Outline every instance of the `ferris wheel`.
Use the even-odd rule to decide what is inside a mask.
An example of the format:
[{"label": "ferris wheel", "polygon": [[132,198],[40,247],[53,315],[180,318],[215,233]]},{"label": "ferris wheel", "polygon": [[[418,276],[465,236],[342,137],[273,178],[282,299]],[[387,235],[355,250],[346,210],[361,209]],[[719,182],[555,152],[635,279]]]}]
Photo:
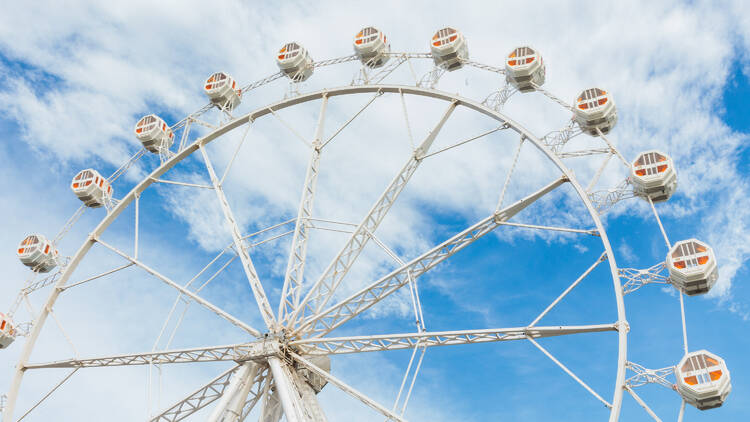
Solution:
[{"label": "ferris wheel", "polygon": [[[601,402],[608,421],[617,421],[628,395],[655,420],[662,420],[635,390],[646,384],[659,384],[677,393],[680,422],[687,403],[702,410],[721,406],[731,391],[730,373],[722,358],[704,349],[688,350],[683,297],[708,293],[718,278],[717,260],[710,246],[695,238],[672,243],[661,223],[656,204],[670,199],[677,189],[677,174],[673,160],[661,150],[648,150],[628,161],[607,136],[615,131],[618,118],[613,93],[599,88],[583,89],[571,105],[543,88],[547,70],[540,51],[526,45],[513,49],[504,58],[504,66],[497,67],[470,61],[467,38],[451,27],[439,29],[429,41],[429,53],[393,52],[384,32],[368,26],[354,36],[354,54],[317,62],[299,42],[286,43],[277,53],[279,72],[244,87],[225,71],[211,74],[202,85],[210,103],[171,126],[153,113],[138,119],[133,133],[143,147],[108,178],[89,167],[74,176],[69,187],[83,204],[54,239],[32,233],[18,244],[17,256],[32,272],[8,313],[0,315],[0,349],[25,336],[15,374],[3,404],[3,422],[33,417],[33,411],[80,370],[117,366],[156,367],[226,362],[233,365],[171,404],[147,412],[150,421],[179,421],[192,417],[218,421],[326,421],[326,410],[317,397],[324,391],[337,388],[391,421],[403,421],[427,350],[512,341],[529,342],[560,369],[583,394],[581,399]],[[425,315],[419,278],[440,271],[448,260],[501,228],[595,238],[598,245],[597,255],[521,326],[430,331]],[[63,329],[54,312],[57,300],[71,290],[82,289],[127,269],[136,270],[176,291],[177,296],[155,343],[168,345],[183,320],[176,308],[181,303],[204,308],[244,334],[233,344],[183,348],[156,347],[146,352],[31,361],[31,356],[49,316]],[[496,183],[496,207],[469,225],[446,236],[429,248],[405,258],[377,232],[418,171],[436,157],[457,154],[495,134],[503,134],[514,143],[502,147],[508,167]],[[341,221],[314,211],[322,158],[373,103],[394,98],[407,130],[409,149],[400,168],[358,221]],[[140,201],[143,196],[164,184],[212,192],[232,241],[192,277],[177,281],[139,250]],[[250,233],[225,189],[231,169],[237,166],[250,129],[266,119],[278,120],[308,157],[297,213],[291,219],[263,217],[273,222]],[[684,353],[656,370],[627,359],[629,327],[625,312],[626,296],[652,283],[676,289],[680,299]],[[618,268],[601,216],[616,204],[632,197],[647,203],[666,243],[664,260],[646,269]],[[409,360],[393,404],[381,403],[333,374],[338,355],[395,352],[409,351]],[[615,346],[609,391],[596,390],[547,348],[543,339],[593,334]],[[605,268],[616,319],[589,324],[542,323],[575,290],[581,290],[598,267]],[[205,298],[200,291],[235,261],[251,290],[258,326]],[[529,94],[562,107],[572,118],[545,135],[535,134],[510,115],[511,98]],[[372,309],[400,294],[407,301],[414,329],[407,333],[375,334],[362,322],[354,332],[346,329]],[[500,79],[501,83],[479,99],[440,90],[443,78],[470,69]],[[267,271],[258,271],[254,248],[285,237],[292,238],[282,278],[266,280]],[[343,236],[321,273],[311,278],[308,257],[313,231],[330,230]],[[392,263],[368,283],[351,287],[346,277],[370,246],[387,255]],[[441,146],[435,142],[450,120],[461,114],[490,123],[490,130]],[[100,207],[102,219],[70,257],[58,249],[58,242],[75,227],[83,212]],[[25,398],[21,382],[28,373],[63,368],[70,372],[40,397]],[[319,71],[358,63],[355,75],[347,85],[307,91],[304,86]],[[75,270],[88,261],[95,245],[121,258],[122,265],[79,280]],[[125,209],[134,212],[134,245],[131,253],[102,237],[109,227],[122,219]],[[411,97],[440,108],[426,135],[420,139],[409,123],[420,110],[406,108]],[[350,98],[365,98],[364,105],[349,111],[349,118],[327,136],[324,130],[330,104]],[[281,113],[308,104],[317,108],[313,137],[304,137]],[[116,198],[119,177],[150,156],[158,157],[153,169],[122,197]],[[511,187],[524,169],[543,165],[552,178],[512,198]],[[538,209],[539,205],[580,210],[587,222],[579,227],[559,226]],[[289,79],[282,99],[240,113],[240,107],[251,101],[254,89],[278,86],[283,78]],[[189,161],[201,164],[211,183],[177,181],[173,169]],[[239,138],[222,170],[212,158],[208,146]],[[613,157],[623,178],[615,187],[596,189]],[[593,172],[574,172],[573,167],[583,160],[597,160]],[[28,298],[47,294],[43,307],[35,310]],[[528,149],[544,160],[524,163]],[[273,288],[279,291],[278,305],[268,299]],[[430,67],[421,77],[415,70],[421,63]],[[429,219],[430,207],[423,207],[424,219]],[[582,147],[575,142],[582,138],[590,139]],[[212,112],[218,122],[206,121]],[[20,319],[24,308],[30,317]]]}]

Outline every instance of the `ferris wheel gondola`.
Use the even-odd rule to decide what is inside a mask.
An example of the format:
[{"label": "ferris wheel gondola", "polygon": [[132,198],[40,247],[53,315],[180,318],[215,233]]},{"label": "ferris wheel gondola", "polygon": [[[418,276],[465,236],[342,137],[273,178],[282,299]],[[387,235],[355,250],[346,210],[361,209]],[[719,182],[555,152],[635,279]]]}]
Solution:
[{"label": "ferris wheel gondola", "polygon": [[389,60],[390,47],[386,35],[375,27],[365,27],[354,36],[353,47],[355,52],[362,63],[368,67],[373,68],[381,67]]},{"label": "ferris wheel gondola", "polygon": [[225,72],[216,72],[207,78],[204,85],[204,92],[212,103],[220,107],[226,107],[233,110],[241,101],[241,89],[233,78]]},{"label": "ferris wheel gondola", "polygon": [[40,234],[32,234],[22,240],[17,249],[17,255],[22,263],[36,272],[45,273],[50,271],[57,266],[58,252],[54,245],[44,236]]},{"label": "ferris wheel gondola", "polygon": [[507,57],[505,65],[506,76],[506,80],[522,92],[530,92],[535,90],[539,86],[543,85],[545,81],[545,68],[542,56],[533,48],[526,46],[522,46],[514,49]]},{"label": "ferris wheel gondola", "polygon": [[433,36],[431,40],[430,47],[435,65],[449,71],[454,71],[463,67],[463,61],[468,60],[469,56],[468,46],[464,35],[455,29],[450,27],[446,27],[437,31]]},{"label": "ferris wheel gondola", "polygon": [[730,373],[723,359],[716,355],[705,350],[687,353],[675,368],[675,376],[677,380],[677,390],[688,403],[701,410],[706,410],[722,406],[732,389]]},{"label": "ferris wheel gondola", "polygon": [[16,335],[16,331],[12,321],[10,317],[0,312],[0,349],[7,348],[15,339]]},{"label": "ferris wheel gondola", "polygon": [[103,177],[95,169],[86,169],[79,172],[71,181],[71,189],[76,195],[87,207],[96,208],[106,205],[112,198],[113,190],[108,180]]}]

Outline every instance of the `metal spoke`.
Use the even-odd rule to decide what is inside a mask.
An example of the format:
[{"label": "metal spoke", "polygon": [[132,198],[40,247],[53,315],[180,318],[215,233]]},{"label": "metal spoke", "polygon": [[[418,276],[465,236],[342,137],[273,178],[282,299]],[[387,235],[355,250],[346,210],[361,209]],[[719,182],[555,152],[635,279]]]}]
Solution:
[{"label": "metal spoke", "polygon": [[401,99],[402,110],[406,127],[411,150],[414,151],[416,148],[411,127],[409,120],[407,107],[403,91],[399,90],[400,99]]},{"label": "metal spoke", "polygon": [[[678,291],[679,296],[681,315],[682,329],[683,339],[684,353],[687,354],[689,349],[688,348],[688,344],[685,313],[684,299],[682,291]],[[667,235],[657,211],[652,200],[650,196],[646,196],[656,219],[661,232],[663,236],[668,250],[672,249],[671,243]]]},{"label": "metal spoke", "polygon": [[611,149],[607,148],[592,148],[592,149],[573,151],[560,152],[556,155],[561,158],[573,158],[586,156],[593,155],[597,155],[606,154],[611,155],[612,153]]},{"label": "metal spoke", "polygon": [[114,247],[99,239],[93,239],[98,243],[104,246],[147,272],[168,285],[174,288],[184,295],[189,297],[198,303],[235,325],[256,337],[261,337],[261,332],[250,326],[216,306],[187,289],[138,260],[128,255]]},{"label": "metal spoke", "polygon": [[134,235],[133,256],[136,260],[138,257],[139,248],[139,244],[140,214],[140,193],[136,193],[134,200],[134,212],[135,216],[134,227]]},{"label": "metal spoke", "polygon": [[368,232],[374,232],[412,176],[421,163],[421,156],[427,153],[430,147],[445,123],[458,105],[458,101],[452,101],[440,120],[407,162],[403,168],[386,189],[351,236],[349,240],[330,264],[289,319],[292,324],[296,322],[298,318],[304,318],[306,310],[312,315],[319,312],[330,299],[350,268],[366,245],[369,239]]},{"label": "metal spoke", "polygon": [[501,225],[511,226],[525,228],[537,229],[553,231],[566,232],[586,234],[599,237],[599,232],[595,229],[585,230],[587,229],[580,229],[560,227],[548,226],[537,225],[521,223],[507,222],[502,222]]},{"label": "metal spoke", "polygon": [[570,111],[574,111],[573,107],[563,100],[536,84],[532,82],[531,84],[535,90],[541,93],[565,108]]},{"label": "metal spoke", "polygon": [[480,134],[463,140],[446,147],[434,152],[425,155],[421,157],[422,159],[430,157],[467,143],[484,137],[495,132],[509,128],[510,126],[506,124],[502,125],[484,132]]},{"label": "metal spoke", "polygon": [[292,125],[291,125],[282,118],[276,112],[273,108],[269,107],[268,110],[275,118],[293,134],[306,145],[311,148],[313,148],[309,141],[297,132]]},{"label": "metal spoke", "polygon": [[38,401],[18,419],[19,422],[27,416],[43,402],[68,380],[72,375],[76,373],[79,368],[76,368],[71,371],[60,381],[52,388]]},{"label": "metal spoke", "polygon": [[586,192],[590,192],[594,188],[598,182],[602,174],[610,160],[614,152],[609,153],[601,163],[601,164],[594,176],[589,183],[586,188],[585,187]]},{"label": "metal spoke", "polygon": [[438,264],[498,227],[502,221],[506,221],[548,193],[567,181],[567,177],[561,177],[538,191],[491,215],[440,244],[339,303],[318,314],[311,317],[302,323],[297,331],[306,330],[306,334],[317,336],[324,335],[342,324],[358,315],[408,283],[410,277],[416,278],[430,270]]},{"label": "metal spoke", "polygon": [[[384,93],[379,91],[363,106],[348,120],[338,129],[324,142],[320,145],[320,149],[324,148],[327,145],[355,119],[379,97]],[[316,139],[320,140],[322,133],[316,137]]]},{"label": "metal spoke", "polygon": [[501,192],[496,209],[496,213],[501,209],[507,189],[508,188],[514,171],[517,164],[518,159],[526,137],[521,137],[517,148],[514,154],[510,169],[509,169],[503,186]]},{"label": "metal spoke", "polygon": [[528,340],[548,357],[564,371],[583,387],[600,401],[608,408],[612,408],[611,404],[605,400],[590,387],[578,377],[569,369],[558,360],[549,352],[545,349],[537,342],[532,338],[528,336]]},{"label": "metal spoke", "polygon": [[246,240],[266,232],[274,229],[291,223],[296,221],[296,217],[277,224],[271,226],[253,233],[242,237],[243,240]]},{"label": "metal spoke", "polygon": [[611,150],[620,160],[629,171],[631,169],[631,165],[617,149],[608,139],[597,126],[596,131],[603,141],[604,140],[607,145]]},{"label": "metal spoke", "polygon": [[650,408],[630,387],[626,385],[624,388],[625,388],[638,403],[654,420],[658,422],[662,422],[661,420]]},{"label": "metal spoke", "polygon": [[243,244],[241,234],[226,197],[217,177],[207,153],[205,147],[201,145],[200,149],[213,186],[216,193],[226,221],[231,233],[236,251],[240,256],[245,274],[252,291],[262,317],[268,329],[273,330],[276,328],[277,324],[275,317],[248,252]]},{"label": "metal spoke", "polygon": [[127,264],[117,267],[113,269],[85,279],[77,282],[66,285],[60,288],[62,290],[66,290],[73,287],[92,281],[96,279],[101,278],[119,271],[130,267],[134,265],[132,262]]},{"label": "metal spoke", "polygon": [[[152,348],[152,352],[156,351],[159,343],[179,303],[183,296],[182,293],[178,293],[172,306],[165,320],[154,344]],[[186,289],[190,287],[194,281],[200,277],[231,248],[228,246],[220,252],[193,277],[184,285]],[[179,326],[182,319],[187,311],[189,303],[186,303],[179,321],[175,326],[166,347],[168,347]],[[221,268],[212,277],[212,278],[219,274],[228,264]],[[208,282],[208,281],[195,292],[197,294]],[[232,262],[238,255],[234,255],[228,262]]]},{"label": "metal spoke", "polygon": [[153,364],[164,364],[198,362],[238,361],[260,361],[274,355],[278,354],[280,349],[278,342],[270,341],[259,341],[257,342],[200,348],[181,349],[177,350],[136,354],[105,356],[90,358],[64,360],[24,365],[24,369],[61,368],[127,366],[135,366]]},{"label": "metal spoke", "polygon": [[309,370],[319,376],[327,380],[330,384],[334,385],[343,391],[387,417],[394,421],[404,421],[404,419],[390,411],[372,399],[335,377],[331,374],[315,365],[311,362],[296,353],[292,352],[291,355],[294,359],[304,366]]},{"label": "metal spoke", "polygon": [[532,327],[539,321],[571,291],[585,278],[602,262],[607,259],[606,251],[600,255],[600,256],[596,261],[561,294],[541,313],[528,325]]},{"label": "metal spoke", "polygon": [[243,134],[240,141],[237,146],[230,160],[225,169],[219,182],[219,185],[223,186],[226,178],[231,168],[239,153],[241,148],[245,141],[249,132],[252,127],[252,120],[249,120],[247,124],[247,128]]},{"label": "metal spoke", "polygon": [[190,183],[174,181],[154,178],[150,178],[156,183],[159,183],[176,185],[189,187],[193,187],[207,189],[214,189],[212,188],[214,187],[205,185]]},{"label": "metal spoke", "polygon": [[280,300],[278,314],[278,320],[283,321],[299,304],[300,293],[302,288],[304,270],[306,258],[309,232],[309,219],[312,215],[312,211],[316,189],[321,150],[321,138],[323,133],[325,117],[328,101],[328,96],[323,96],[317,124],[312,144],[312,151],[306,174],[297,216],[291,248]]},{"label": "metal spoke", "polygon": [[432,332],[424,332],[404,334],[304,339],[290,342],[290,345],[298,348],[306,355],[320,355],[343,354],[410,349],[417,347],[429,347],[520,340],[528,338],[540,338],[585,333],[617,331],[618,324],[600,324],[598,325],[535,327],[530,326],[509,328]]},{"label": "metal spoke", "polygon": [[151,422],[176,422],[184,419],[220,398],[229,382],[231,377],[238,369],[241,365],[236,365],[214,378],[206,384],[193,392],[186,397],[180,400],[150,419]]}]

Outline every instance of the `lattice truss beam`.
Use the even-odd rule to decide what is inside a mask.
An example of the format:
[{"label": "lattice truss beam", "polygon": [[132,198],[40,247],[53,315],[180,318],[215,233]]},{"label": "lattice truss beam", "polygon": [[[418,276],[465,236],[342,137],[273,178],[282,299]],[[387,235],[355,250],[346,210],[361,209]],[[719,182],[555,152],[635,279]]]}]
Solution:
[{"label": "lattice truss beam", "polygon": [[61,368],[71,368],[117,366],[147,365],[151,364],[155,365],[177,363],[202,362],[233,361],[261,360],[280,353],[280,344],[276,341],[266,341],[262,341],[232,345],[207,347],[143,353],[96,357],[92,358],[64,360],[33,364],[27,364],[24,369]]},{"label": "lattice truss beam", "polygon": [[657,369],[648,369],[638,364],[631,362],[627,362],[625,367],[633,373],[626,381],[626,385],[633,388],[642,386],[648,384],[658,384],[673,390],[676,388],[674,382],[669,380],[669,376],[674,375],[674,367],[668,367]]},{"label": "lattice truss beam", "polygon": [[291,249],[283,287],[278,315],[278,320],[283,321],[299,304],[299,300],[302,287],[304,270],[310,226],[309,220],[312,216],[312,211],[320,162],[322,137],[326,110],[328,101],[328,96],[322,98],[317,126],[312,144],[312,151],[306,174],[302,195],[299,207]]},{"label": "lattice truss beam", "polygon": [[567,179],[562,177],[536,192],[501,210],[489,216],[397,269],[341,302],[309,318],[303,322],[297,332],[316,337],[323,336],[342,324],[358,315],[407,284],[411,278],[415,279],[427,272],[446,259],[490,232],[534,202],[564,183]]},{"label": "lattice truss beam", "polygon": [[445,123],[454,111],[458,103],[453,101],[444,113],[441,119],[425,139],[372,207],[341,250],[309,292],[290,318],[292,324],[296,322],[298,318],[303,318],[307,315],[317,315],[333,295],[336,289],[370,239],[369,233],[374,233],[379,225],[422,161],[422,157],[426,154]]},{"label": "lattice truss beam", "polygon": [[602,324],[600,325],[572,326],[526,327],[436,332],[427,332],[406,334],[305,339],[290,342],[290,346],[297,348],[304,354],[316,355],[343,354],[395,350],[412,349],[416,347],[430,347],[495,342],[549,337],[583,333],[614,331],[618,328],[618,324]]},{"label": "lattice truss beam", "polygon": [[594,191],[589,193],[589,198],[599,214],[603,214],[617,203],[623,200],[635,197],[635,195],[631,186],[629,179],[625,179],[615,187],[609,189]]},{"label": "lattice truss beam", "polygon": [[623,287],[623,293],[626,294],[633,292],[648,284],[655,284],[670,285],[671,283],[664,261],[651,267],[644,269],[622,268],[619,269],[619,273],[621,280],[624,280]]},{"label": "lattice truss beam", "polygon": [[[238,376],[241,365],[236,365],[211,380],[206,384],[170,406],[151,418],[150,422],[175,422],[183,420],[222,398],[231,382],[232,378]],[[250,384],[245,388],[248,392],[246,396],[241,398],[243,404],[240,420],[244,420],[261,398],[265,390],[268,379],[268,366],[259,366],[254,372],[252,377],[246,381]]]}]

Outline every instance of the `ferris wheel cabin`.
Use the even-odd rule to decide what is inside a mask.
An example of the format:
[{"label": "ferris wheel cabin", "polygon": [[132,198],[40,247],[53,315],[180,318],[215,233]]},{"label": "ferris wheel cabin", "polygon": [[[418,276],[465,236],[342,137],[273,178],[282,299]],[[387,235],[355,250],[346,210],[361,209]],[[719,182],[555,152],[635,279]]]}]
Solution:
[{"label": "ferris wheel cabin", "polygon": [[105,205],[112,197],[113,190],[109,182],[94,169],[86,169],[79,172],[71,181],[71,189],[76,195],[87,207],[96,208]]},{"label": "ferris wheel cabin", "polygon": [[384,33],[373,27],[365,27],[355,36],[353,45],[355,53],[359,57],[363,64],[371,68],[377,68],[383,66],[389,59],[390,46]]},{"label": "ferris wheel cabin", "polygon": [[575,119],[583,131],[593,136],[598,136],[597,128],[605,135],[614,127],[617,121],[617,114],[615,104],[612,95],[606,91],[596,88],[592,88],[583,91],[576,100],[574,108]]},{"label": "ferris wheel cabin", "polygon": [[229,75],[223,72],[216,72],[209,77],[205,82],[204,87],[204,92],[209,98],[211,102],[219,107],[225,107],[233,110],[241,101],[241,90],[238,86],[236,81]]},{"label": "ferris wheel cabin", "polygon": [[301,82],[307,80],[312,74],[314,69],[313,60],[308,51],[299,44],[294,41],[283,46],[279,51],[277,57],[277,64],[281,71],[287,75],[292,80],[296,82]]},{"label": "ferris wheel cabin", "polygon": [[668,200],[676,190],[677,186],[677,177],[673,161],[668,155],[656,150],[652,150],[640,154],[632,164],[631,169],[631,180],[634,187],[635,194],[642,197],[648,197],[654,202],[660,202]]},{"label": "ferris wheel cabin", "polygon": [[52,243],[46,239],[43,235],[35,234],[26,237],[19,245],[17,250],[17,254],[22,263],[36,272],[45,273],[53,269],[57,264],[57,260],[58,252]]},{"label": "ferris wheel cabin", "polygon": [[696,352],[692,352],[683,357],[675,369],[675,376],[677,380],[677,391],[684,398],[686,402],[701,410],[705,410],[719,407],[724,403],[732,388],[730,374],[723,359],[705,350],[701,350]]},{"label": "ferris wheel cabin", "polygon": [[515,48],[507,57],[505,66],[506,74],[506,81],[514,86],[521,92],[529,92],[535,90],[534,85],[540,86],[544,84],[545,80],[545,68],[542,56],[535,50],[526,46]]},{"label": "ferris wheel cabin", "polygon": [[0,349],[7,348],[15,339],[16,335],[16,331],[10,318],[4,314],[0,312]]},{"label": "ferris wheel cabin", "polygon": [[677,242],[670,251],[666,260],[671,282],[677,289],[690,296],[707,293],[711,289],[718,279],[718,267],[713,250],[706,244],[695,239]]},{"label": "ferris wheel cabin", "polygon": [[143,145],[145,149],[153,153],[159,153],[168,150],[172,144],[174,139],[174,134],[169,126],[161,118],[154,114],[150,114],[141,118],[134,129],[136,136]]},{"label": "ferris wheel cabin", "polygon": [[468,46],[464,36],[458,30],[447,27],[436,32],[431,41],[430,47],[435,65],[449,71],[460,69],[463,65],[462,61],[469,58]]}]

